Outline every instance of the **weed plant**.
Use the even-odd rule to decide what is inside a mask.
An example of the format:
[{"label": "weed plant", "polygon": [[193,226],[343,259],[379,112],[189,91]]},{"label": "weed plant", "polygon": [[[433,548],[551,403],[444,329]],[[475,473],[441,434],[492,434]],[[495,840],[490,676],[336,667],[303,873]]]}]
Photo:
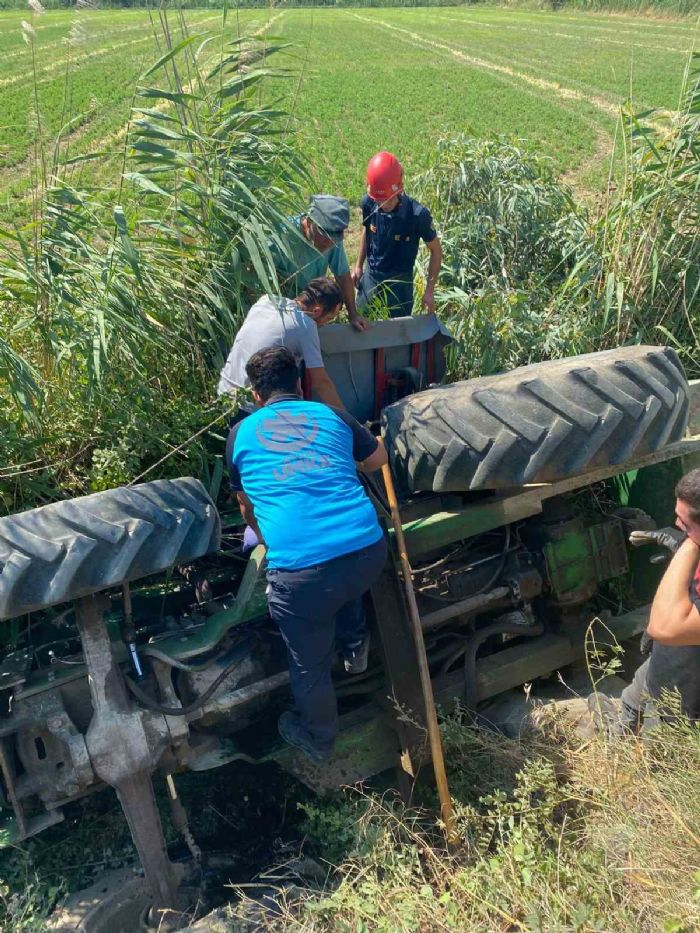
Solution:
[{"label": "weed plant", "polygon": [[516,143],[504,139],[485,141],[462,136],[440,142],[434,167],[420,178],[420,196],[431,206],[441,231],[445,258],[436,297],[440,315],[449,325],[457,341],[451,350],[450,368],[453,378],[474,377],[541,360],[595,351],[630,343],[669,343],[680,353],[690,378],[700,375],[698,340],[700,324],[700,78],[697,70],[686,73],[682,108],[669,126],[655,130],[643,121],[653,115],[622,114],[625,169],[620,185],[612,188],[600,213],[593,217],[556,178],[549,161],[525,155]]},{"label": "weed plant", "polygon": [[[336,856],[339,842],[347,852],[326,889],[299,899],[282,896],[283,916],[269,917],[265,929],[314,933],[436,933],[440,931],[575,931],[614,930],[618,933],[676,932],[696,930],[700,921],[700,806],[700,731],[686,722],[664,725],[645,738],[611,742],[600,735],[583,742],[565,719],[553,712],[541,712],[539,731],[516,740],[472,730],[459,710],[443,722],[443,738],[453,799],[456,803],[460,842],[448,851],[441,832],[425,811],[405,809],[396,799],[351,793],[345,801],[306,807],[308,832],[319,858]],[[354,837],[347,846],[348,826],[354,825]]]},{"label": "weed plant", "polygon": [[164,13],[160,25],[164,54],[146,74],[135,93],[132,123],[123,154],[125,169],[116,204],[107,207],[92,191],[79,190],[67,184],[59,140],[52,147],[39,133],[35,163],[38,178],[33,221],[24,227],[0,230],[7,246],[0,257],[0,377],[2,436],[0,443],[0,498],[7,512],[75,492],[101,489],[131,481],[138,475],[209,475],[213,449],[220,453],[221,436],[211,438],[208,452],[201,430],[209,423],[223,422],[226,405],[213,400],[214,374],[224,361],[244,310],[263,288],[274,290],[276,281],[268,245],[284,219],[304,172],[292,149],[279,138],[282,114],[259,104],[260,82],[283,75],[266,64],[280,44],[221,38],[216,64],[203,66],[212,37],[190,34],[181,15],[173,25]]},{"label": "weed plant", "polygon": [[[216,376],[245,310],[261,291],[277,288],[269,241],[284,251],[285,218],[299,202],[306,167],[285,131],[288,117],[264,103],[263,86],[292,76],[268,63],[282,43],[227,38],[223,22],[221,36],[191,34],[182,15],[162,16],[158,30],[163,53],[135,91],[133,113],[122,155],[122,181],[113,202],[68,183],[67,170],[84,155],[66,159],[60,141],[38,131],[34,161],[37,183],[32,222],[0,231],[7,246],[0,257],[0,496],[5,512],[54,499],[162,475],[195,474],[214,489],[221,474],[222,435],[227,403],[213,399]],[[459,137],[441,142],[433,166],[411,190],[432,207],[446,249],[438,296],[439,311],[456,337],[450,356],[450,376],[460,378],[496,372],[525,363],[637,342],[670,343],[680,352],[690,376],[700,375],[698,352],[700,269],[698,226],[700,93],[697,72],[687,71],[682,109],[670,122],[660,114],[625,113],[620,134],[626,172],[594,216],[556,178],[551,163],[526,154],[516,142]],[[45,126],[37,105],[35,125]]]}]

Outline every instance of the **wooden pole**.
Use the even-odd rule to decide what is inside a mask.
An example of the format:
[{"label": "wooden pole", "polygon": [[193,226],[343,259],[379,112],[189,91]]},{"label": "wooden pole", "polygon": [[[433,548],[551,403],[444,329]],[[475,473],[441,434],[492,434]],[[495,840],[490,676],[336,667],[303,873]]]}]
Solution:
[{"label": "wooden pole", "polygon": [[393,480],[388,464],[381,467],[393,524],[402,570],[404,585],[418,661],[431,753],[441,809],[441,817],[444,824],[448,842],[454,842],[456,837],[452,804],[445,768],[443,752],[421,622],[412,581],[412,572],[407,553]]}]

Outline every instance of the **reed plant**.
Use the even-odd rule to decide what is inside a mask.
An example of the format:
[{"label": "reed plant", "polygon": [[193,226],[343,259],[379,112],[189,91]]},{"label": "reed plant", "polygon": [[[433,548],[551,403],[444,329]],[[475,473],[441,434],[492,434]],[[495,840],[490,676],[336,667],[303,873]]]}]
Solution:
[{"label": "reed plant", "polygon": [[460,378],[489,374],[535,361],[595,351],[630,343],[669,343],[680,353],[689,376],[700,377],[698,338],[700,331],[700,75],[697,54],[685,71],[679,110],[670,120],[652,112],[637,114],[627,107],[621,114],[618,137],[623,167],[619,181],[611,180],[604,200],[594,212],[557,179],[548,160],[526,154],[515,140],[501,139],[486,141],[463,136],[440,142],[434,164],[419,180],[420,195],[432,208],[442,232],[445,259],[436,296],[440,315],[448,322],[457,341],[451,351],[451,374]]},{"label": "reed plant", "polygon": [[[0,372],[5,377],[0,387],[0,497],[7,511],[55,497],[128,482],[158,464],[148,477],[191,471],[206,478],[219,441],[193,443],[176,456],[164,457],[212,420],[222,420],[225,407],[214,399],[215,375],[229,349],[242,315],[263,289],[274,290],[276,283],[269,242],[285,249],[280,232],[304,176],[302,164],[282,135],[284,113],[261,105],[260,83],[288,76],[267,62],[282,44],[235,35],[223,14],[219,35],[190,34],[184,17],[162,11],[155,25],[163,53],[135,89],[133,113],[122,151],[124,171],[115,203],[70,182],[70,171],[87,156],[64,158],[60,137],[52,141],[39,132],[35,156],[36,194],[32,221],[24,226],[0,229],[5,246],[0,257]],[[65,128],[74,116],[67,112]]]}]

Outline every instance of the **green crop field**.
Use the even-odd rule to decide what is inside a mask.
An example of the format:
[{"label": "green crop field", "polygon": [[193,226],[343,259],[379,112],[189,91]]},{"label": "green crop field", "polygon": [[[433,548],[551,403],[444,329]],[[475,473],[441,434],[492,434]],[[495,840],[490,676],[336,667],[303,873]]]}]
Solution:
[{"label": "green crop field", "polygon": [[[510,134],[525,141],[525,147],[551,156],[566,178],[582,188],[594,188],[602,182],[613,143],[620,103],[630,96],[637,109],[675,110],[684,68],[700,34],[694,21],[606,15],[530,12],[468,6],[456,8],[246,10],[229,14],[225,26],[218,10],[183,13],[189,31],[234,39],[238,33],[283,36],[294,45],[276,60],[299,76],[268,83],[266,95],[289,109],[317,186],[341,191],[356,199],[362,190],[362,168],[371,152],[386,147],[401,155],[410,173],[421,170],[432,159],[439,136],[465,130],[481,135]],[[35,141],[40,130],[49,141],[64,127],[61,152],[64,159],[88,152],[105,152],[100,162],[75,167],[73,180],[108,187],[117,183],[134,87],[140,74],[162,53],[162,29],[143,11],[101,11],[87,9],[30,16],[29,10],[0,13],[0,209],[5,217],[21,215],[36,172]],[[22,37],[21,20],[29,20],[37,33],[28,45]],[[212,61],[220,44],[217,38],[201,52]],[[182,25],[171,12],[170,27],[176,42]]]}]

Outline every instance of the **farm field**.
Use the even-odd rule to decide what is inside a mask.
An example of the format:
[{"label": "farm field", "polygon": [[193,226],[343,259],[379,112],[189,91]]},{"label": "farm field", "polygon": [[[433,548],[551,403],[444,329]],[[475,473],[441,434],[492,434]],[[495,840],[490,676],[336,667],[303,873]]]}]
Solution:
[{"label": "farm field", "polygon": [[[548,155],[575,186],[591,189],[602,184],[613,142],[620,102],[631,96],[637,109],[676,109],[682,72],[700,33],[694,21],[464,7],[456,8],[246,10],[229,14],[225,27],[219,10],[184,12],[189,31],[222,35],[225,40],[253,33],[281,36],[295,44],[277,63],[296,70],[300,80],[270,81],[266,89],[269,101],[280,101],[294,114],[296,130],[318,187],[360,197],[362,169],[369,154],[382,147],[399,152],[409,172],[420,171],[432,158],[437,137],[465,130],[479,135],[510,134],[524,141],[527,148]],[[134,86],[139,76],[162,52],[159,27],[145,11],[79,11],[47,13],[31,20],[37,35],[29,46],[22,38],[21,21],[30,17],[28,10],[0,13],[0,210],[4,218],[21,215],[35,176],[36,96],[41,114],[39,126],[49,140],[64,126],[63,158],[90,152],[105,152],[102,161],[75,167],[73,181],[107,188],[118,180]],[[176,14],[169,14],[174,42],[183,34]],[[203,56],[215,57],[219,42],[208,45]]]}]

